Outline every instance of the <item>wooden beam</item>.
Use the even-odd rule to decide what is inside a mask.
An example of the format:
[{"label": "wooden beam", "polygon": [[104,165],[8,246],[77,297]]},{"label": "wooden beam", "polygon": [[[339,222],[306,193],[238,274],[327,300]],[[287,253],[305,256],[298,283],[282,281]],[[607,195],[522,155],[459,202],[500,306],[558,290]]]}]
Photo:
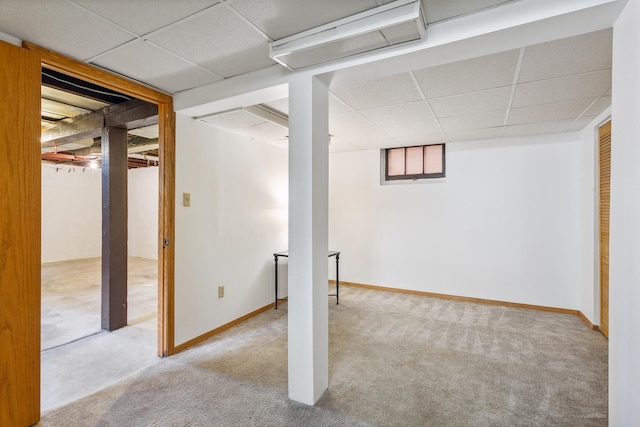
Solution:
[{"label": "wooden beam", "polygon": [[123,127],[127,129],[134,129],[158,123],[158,106],[141,100],[134,100],[106,107],[102,110],[105,118],[105,127]]},{"label": "wooden beam", "polygon": [[112,331],[126,326],[127,322],[127,173],[127,133],[125,129],[111,127],[103,128],[102,140],[102,304],[101,327],[105,330]]},{"label": "wooden beam", "polygon": [[91,113],[71,119],[69,122],[62,122],[42,133],[41,142],[42,140],[42,147],[50,147],[58,145],[62,145],[85,139],[94,138],[101,135],[104,124],[104,116],[100,111],[99,113]]},{"label": "wooden beam", "polygon": [[137,99],[126,102],[109,106],[91,113],[74,118],[67,122],[62,122],[44,132],[41,139],[43,147],[68,144],[80,140],[101,136],[103,127],[121,127],[127,129],[133,129],[158,123],[158,106]]}]

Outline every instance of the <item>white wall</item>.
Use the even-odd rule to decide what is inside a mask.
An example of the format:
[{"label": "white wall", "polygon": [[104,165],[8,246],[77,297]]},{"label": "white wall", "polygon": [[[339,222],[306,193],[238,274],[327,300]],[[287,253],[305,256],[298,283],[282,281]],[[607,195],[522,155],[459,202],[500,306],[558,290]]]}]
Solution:
[{"label": "white wall", "polygon": [[[273,302],[273,253],[285,249],[287,244],[288,178],[287,150],[230,133],[178,114],[177,118],[176,193],[175,331],[175,343],[178,345]],[[191,193],[191,207],[182,207],[182,192]],[[218,300],[216,288],[220,285],[225,285],[225,297]]]},{"label": "white wall", "polygon": [[[42,263],[97,257],[101,256],[102,213],[101,208],[101,170],[78,167],[57,166],[42,164]],[[128,239],[129,256],[157,259],[158,231],[158,167],[128,170],[128,226],[129,230]]]},{"label": "white wall", "polygon": [[330,161],[330,249],[341,250],[341,280],[374,285],[572,309],[579,309],[580,279],[580,133],[452,143],[447,146],[446,179],[431,182],[396,185],[380,185],[379,150],[331,154]]},{"label": "white wall", "polygon": [[75,167],[73,168],[43,164],[42,169],[42,263],[83,258],[97,257],[101,256],[101,171]]},{"label": "white wall", "polygon": [[128,246],[129,256],[158,260],[158,204],[159,170],[158,166],[145,168],[130,169],[128,173]]},{"label": "white wall", "polygon": [[640,340],[637,335],[640,324],[640,51],[640,0],[629,0],[614,27],[613,38],[612,138],[611,213],[610,246],[609,345],[609,425],[614,426],[626,426],[637,425],[640,418]]}]

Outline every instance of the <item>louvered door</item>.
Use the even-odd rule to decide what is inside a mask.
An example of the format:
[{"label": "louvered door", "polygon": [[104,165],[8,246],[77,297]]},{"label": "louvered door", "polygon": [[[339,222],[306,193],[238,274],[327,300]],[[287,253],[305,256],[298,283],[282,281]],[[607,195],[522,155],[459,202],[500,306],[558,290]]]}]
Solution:
[{"label": "louvered door", "polygon": [[610,214],[610,185],[611,163],[611,120],[600,128],[599,133],[599,202],[600,232],[600,323],[600,328],[603,334],[608,338],[609,332],[609,236]]}]

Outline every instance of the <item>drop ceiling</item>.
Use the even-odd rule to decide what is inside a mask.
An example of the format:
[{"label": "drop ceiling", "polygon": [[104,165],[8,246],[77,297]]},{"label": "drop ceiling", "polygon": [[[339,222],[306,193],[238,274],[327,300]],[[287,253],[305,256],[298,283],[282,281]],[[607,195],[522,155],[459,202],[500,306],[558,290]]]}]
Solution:
[{"label": "drop ceiling", "polygon": [[[610,29],[599,30],[557,39],[427,68],[420,67],[384,77],[330,86],[330,130],[332,151],[344,151],[579,130],[610,105],[612,33]],[[390,0],[226,0],[192,0],[177,2],[170,0],[142,0],[115,3],[98,0],[1,0],[0,32],[34,43],[96,66],[107,69],[174,95],[179,95],[192,89],[223,82],[245,74],[280,67],[268,55],[268,43],[326,23],[387,4]],[[536,4],[529,0],[421,0],[428,26],[474,18],[485,13],[520,3]],[[211,124],[264,141],[285,145],[287,129],[242,110],[222,115],[202,118]],[[286,116],[289,104],[284,99],[267,102],[265,106]]]}]

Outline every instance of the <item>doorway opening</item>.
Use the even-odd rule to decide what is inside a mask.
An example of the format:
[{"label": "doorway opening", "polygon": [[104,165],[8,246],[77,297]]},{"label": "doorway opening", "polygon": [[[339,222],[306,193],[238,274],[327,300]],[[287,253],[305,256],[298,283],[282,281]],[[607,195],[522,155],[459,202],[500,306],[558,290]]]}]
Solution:
[{"label": "doorway opening", "polygon": [[42,410],[58,407],[97,390],[146,366],[156,354],[158,291],[158,231],[159,145],[157,106],[44,67],[42,73],[41,147],[42,169],[42,303],[41,327],[42,369]]}]

